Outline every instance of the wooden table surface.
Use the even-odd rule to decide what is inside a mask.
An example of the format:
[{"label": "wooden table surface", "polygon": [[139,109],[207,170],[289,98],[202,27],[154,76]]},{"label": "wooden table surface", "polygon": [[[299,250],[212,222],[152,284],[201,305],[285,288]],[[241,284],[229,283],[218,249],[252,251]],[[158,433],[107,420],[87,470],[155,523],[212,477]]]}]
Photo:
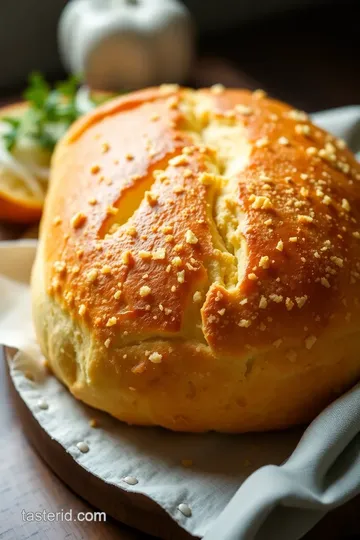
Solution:
[{"label": "wooden table surface", "polygon": [[[263,87],[278,96],[310,111],[328,107],[360,102],[360,71],[355,68],[359,55],[357,24],[343,9],[340,14],[335,7],[331,12],[327,11],[329,17],[325,25],[323,12],[318,11],[307,21],[305,16],[280,19],[225,33],[200,42],[200,51],[222,55],[222,61],[211,58],[199,62],[194,77],[195,83],[204,86],[218,81],[230,86]],[[74,513],[92,510],[88,504],[71,491],[47,467],[26,440],[14,397],[14,392],[0,351],[0,540],[59,540],[101,539],[146,540],[150,537],[132,530],[108,517],[106,523],[46,522],[29,523],[22,520],[21,511],[56,511],[72,509]],[[360,540],[360,520],[358,516],[360,501],[359,497],[326,516],[307,536],[304,540]],[[0,239],[20,237],[24,231],[23,227],[11,227],[0,224]],[[338,32],[345,21],[347,33],[345,38]]]}]

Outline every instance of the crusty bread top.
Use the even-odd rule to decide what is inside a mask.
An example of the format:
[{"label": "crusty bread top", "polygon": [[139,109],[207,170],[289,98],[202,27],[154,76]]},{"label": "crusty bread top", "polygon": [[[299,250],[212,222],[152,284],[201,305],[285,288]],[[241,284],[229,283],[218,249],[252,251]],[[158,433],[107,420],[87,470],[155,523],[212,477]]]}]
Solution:
[{"label": "crusty bread top", "polygon": [[209,90],[194,91],[168,86],[134,93],[111,101],[77,122],[57,148],[54,156],[50,189],[42,225],[46,271],[46,287],[79,323],[87,325],[104,346],[119,346],[157,337],[207,342],[217,355],[234,355],[249,347],[278,347],[284,340],[310,348],[326,326],[347,324],[351,317],[359,319],[360,235],[360,166],[343,143],[310,123],[306,115],[257,91],[226,90],[219,86]]}]

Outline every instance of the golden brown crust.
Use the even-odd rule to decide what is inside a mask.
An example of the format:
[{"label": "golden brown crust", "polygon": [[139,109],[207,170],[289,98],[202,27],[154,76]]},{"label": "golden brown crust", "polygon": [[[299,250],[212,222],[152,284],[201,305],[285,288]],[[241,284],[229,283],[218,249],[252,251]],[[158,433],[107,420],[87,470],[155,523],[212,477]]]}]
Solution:
[{"label": "golden brown crust", "polygon": [[[42,242],[33,279],[35,319],[40,342],[56,373],[79,398],[131,423],[159,424],[172,429],[242,431],[283,427],[309,418],[360,375],[359,305],[360,225],[360,166],[342,143],[310,123],[305,114],[255,92],[217,88],[197,91],[167,87],[138,92],[112,101],[76,123],[55,152],[51,187],[42,224]],[[65,337],[61,326],[66,321],[75,337]],[[67,342],[71,349],[62,359],[59,350]],[[93,343],[85,354],[85,337]],[[47,316],[49,328],[44,329],[43,318]]]}]

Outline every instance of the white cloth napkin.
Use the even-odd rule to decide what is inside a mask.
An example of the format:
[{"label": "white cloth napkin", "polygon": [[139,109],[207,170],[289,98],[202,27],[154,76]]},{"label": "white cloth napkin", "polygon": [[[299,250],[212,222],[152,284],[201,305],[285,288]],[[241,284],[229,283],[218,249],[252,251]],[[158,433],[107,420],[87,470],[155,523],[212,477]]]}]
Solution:
[{"label": "white cloth napkin", "polygon": [[[28,280],[36,246],[36,241],[0,242],[0,343],[18,348],[19,352],[10,366],[11,377],[19,393],[42,427],[70,453],[74,460],[93,474],[129,493],[135,506],[140,493],[156,502],[184,529],[194,536],[210,540],[298,540],[330,509],[343,503],[360,492],[360,386],[356,387],[328,407],[311,425],[302,437],[302,429],[296,429],[275,433],[230,436],[215,434],[196,435],[171,433],[161,429],[146,429],[127,426],[75,400],[63,386],[43,368],[40,353],[33,333]],[[360,150],[360,106],[314,114],[314,122],[347,139],[355,152]],[[76,445],[82,441],[87,443],[89,451],[83,454]],[[88,424],[91,418],[97,418],[100,427],[94,429]],[[126,476],[135,477],[138,483],[131,485],[123,481]],[[185,468],[183,460],[192,460],[193,466]],[[184,503],[191,512],[182,513]],[[162,537],[171,539],[163,530]],[[40,406],[45,400],[47,409]],[[31,372],[33,381],[26,377]]]}]

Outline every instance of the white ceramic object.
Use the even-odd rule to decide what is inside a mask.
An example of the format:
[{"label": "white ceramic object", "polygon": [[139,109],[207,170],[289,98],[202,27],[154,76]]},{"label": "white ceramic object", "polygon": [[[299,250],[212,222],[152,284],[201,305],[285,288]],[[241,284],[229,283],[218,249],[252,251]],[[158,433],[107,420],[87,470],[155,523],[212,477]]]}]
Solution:
[{"label": "white ceramic object", "polygon": [[193,23],[187,9],[179,0],[72,0],[65,8],[59,21],[59,49],[66,67],[74,74],[81,74],[91,87],[99,89],[114,90],[138,88],[163,83],[182,83],[188,75],[194,51]]}]

